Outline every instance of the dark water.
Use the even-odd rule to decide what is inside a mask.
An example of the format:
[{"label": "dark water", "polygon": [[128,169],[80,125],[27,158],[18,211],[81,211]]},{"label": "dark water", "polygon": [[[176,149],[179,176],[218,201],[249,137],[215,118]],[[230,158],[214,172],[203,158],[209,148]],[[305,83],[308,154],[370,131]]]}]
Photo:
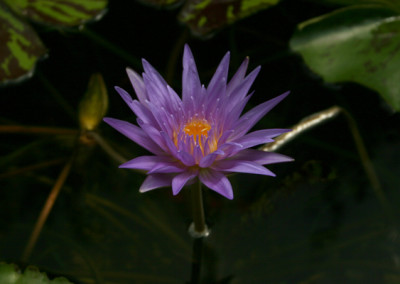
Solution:
[{"label": "dark water", "polygon": [[[127,66],[140,70],[140,58],[145,58],[166,76],[176,90],[180,90],[182,37],[192,47],[203,83],[208,81],[220,59],[228,49],[232,52],[232,68],[237,68],[244,57],[249,55],[251,69],[262,63],[262,70],[253,87],[256,91],[249,103],[253,106],[288,90],[293,93],[257,125],[257,129],[289,127],[308,115],[334,105],[340,105],[348,109],[356,121],[380,181],[386,203],[382,203],[368,180],[345,119],[339,117],[301,136],[279,151],[296,159],[294,163],[269,166],[277,174],[276,178],[239,174],[230,177],[236,199],[230,201],[208,190],[204,191],[206,218],[212,234],[204,240],[194,242],[186,231],[191,222],[190,193],[186,188],[175,198],[167,187],[140,195],[138,189],[145,176],[131,171],[117,168],[118,164],[96,145],[83,145],[74,150],[75,137],[71,135],[0,134],[0,172],[4,173],[0,180],[0,261],[18,263],[22,268],[32,264],[52,276],[63,275],[77,283],[394,283],[400,283],[399,194],[400,152],[399,115],[392,113],[376,93],[355,84],[327,85],[308,71],[299,58],[288,51],[287,43],[297,23],[327,11],[317,5],[287,2],[230,26],[206,41],[189,36],[176,19],[177,10],[157,10],[132,1],[111,1],[107,15],[99,22],[91,24],[85,32],[59,31],[38,26],[39,34],[49,50],[49,57],[37,65],[37,75],[27,82],[1,89],[0,120],[4,124],[36,125],[77,129],[76,111],[91,74],[99,71],[104,77],[110,97],[109,116],[134,122],[135,118],[112,88],[115,84],[133,92],[123,69]],[[22,256],[36,221],[49,193],[65,163],[75,150],[77,157],[29,259],[24,261]],[[132,158],[145,152],[102,122],[98,131],[123,157]],[[28,169],[18,172],[14,170],[50,161],[55,163],[35,170]],[[180,53],[174,62],[174,49]]]}]

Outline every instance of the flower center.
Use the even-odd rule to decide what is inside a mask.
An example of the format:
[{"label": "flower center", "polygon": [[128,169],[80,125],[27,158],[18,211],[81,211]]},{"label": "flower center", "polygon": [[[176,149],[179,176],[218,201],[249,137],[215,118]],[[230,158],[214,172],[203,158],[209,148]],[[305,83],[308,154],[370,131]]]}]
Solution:
[{"label": "flower center", "polygon": [[205,136],[206,139],[208,135],[208,132],[211,128],[210,124],[205,120],[195,119],[185,124],[185,125],[183,129],[185,133],[189,135],[189,136],[193,135],[195,139],[198,136]]}]

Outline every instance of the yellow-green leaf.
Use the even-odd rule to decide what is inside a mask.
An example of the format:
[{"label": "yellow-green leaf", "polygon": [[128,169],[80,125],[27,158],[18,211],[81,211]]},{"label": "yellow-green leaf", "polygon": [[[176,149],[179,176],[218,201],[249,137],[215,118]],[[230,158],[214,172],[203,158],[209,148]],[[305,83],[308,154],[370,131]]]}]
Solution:
[{"label": "yellow-green leaf", "polygon": [[106,0],[27,0],[3,0],[12,8],[15,13],[28,18],[34,21],[47,24],[70,27],[80,25],[86,23],[87,21],[100,19],[105,12],[108,1]]},{"label": "yellow-green leaf", "polygon": [[193,33],[200,36],[206,36],[217,30],[238,20],[249,16],[257,12],[277,4],[281,0],[227,0],[223,1],[217,0],[188,0],[185,4],[179,15],[179,20],[188,25]]},{"label": "yellow-green leaf", "polygon": [[49,280],[46,274],[40,271],[36,268],[31,266],[25,269],[23,273],[19,271],[18,267],[12,264],[0,263],[0,283],[5,284],[15,284],[30,283],[45,284],[49,283],[54,284],[73,284],[64,277],[59,277],[52,280]]},{"label": "yellow-green leaf", "polygon": [[13,13],[4,3],[0,2],[0,84],[21,80],[32,75],[37,60],[46,53],[46,49],[37,35],[30,25]]}]

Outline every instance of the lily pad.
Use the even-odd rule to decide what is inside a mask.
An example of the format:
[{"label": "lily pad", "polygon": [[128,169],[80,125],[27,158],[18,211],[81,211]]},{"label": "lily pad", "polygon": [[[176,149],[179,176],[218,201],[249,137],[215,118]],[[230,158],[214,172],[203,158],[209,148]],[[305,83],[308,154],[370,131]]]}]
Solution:
[{"label": "lily pad", "polygon": [[290,47],[295,51],[301,54],[305,62],[311,70],[319,75],[327,82],[333,83],[340,82],[355,82],[372,89],[379,93],[394,110],[400,111],[400,16],[394,10],[373,5],[347,7],[302,23],[298,27],[290,42]]},{"label": "lily pad", "polygon": [[4,3],[0,2],[0,83],[5,83],[16,82],[32,75],[36,61],[46,53],[46,49],[38,36],[31,26],[12,12]]},{"label": "lily pad", "polygon": [[67,27],[80,25],[92,20],[98,20],[104,15],[108,0],[55,0],[51,1],[45,0],[4,0],[14,12],[29,19],[37,22],[59,26],[63,26]]},{"label": "lily pad", "polygon": [[189,26],[193,34],[200,36],[205,36],[210,34],[216,30],[232,23],[240,19],[244,18],[269,7],[276,5],[280,0],[228,0],[224,1],[216,0],[192,0],[186,2],[179,15],[179,20]]}]

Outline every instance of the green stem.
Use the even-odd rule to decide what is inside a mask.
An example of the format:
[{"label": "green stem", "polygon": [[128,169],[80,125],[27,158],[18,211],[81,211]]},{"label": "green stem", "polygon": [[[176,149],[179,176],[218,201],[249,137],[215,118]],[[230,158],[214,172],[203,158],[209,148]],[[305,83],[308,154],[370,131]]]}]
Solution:
[{"label": "green stem", "polygon": [[205,219],[204,215],[204,211],[202,193],[201,183],[199,180],[196,185],[195,183],[192,188],[192,202],[193,216],[194,228],[195,232],[200,233],[204,232],[206,229]]}]

